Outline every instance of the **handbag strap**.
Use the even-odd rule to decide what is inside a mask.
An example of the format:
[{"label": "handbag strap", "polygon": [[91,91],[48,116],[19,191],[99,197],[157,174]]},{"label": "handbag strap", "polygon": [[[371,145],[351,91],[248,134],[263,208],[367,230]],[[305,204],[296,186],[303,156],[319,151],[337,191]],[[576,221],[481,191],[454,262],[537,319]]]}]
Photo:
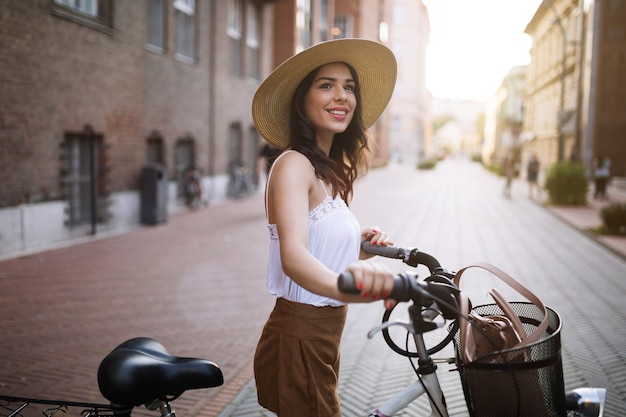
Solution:
[{"label": "handbag strap", "polygon": [[[523,340],[519,346],[526,346],[538,341],[548,328],[548,314],[547,309],[543,303],[536,295],[505,272],[491,264],[483,262],[478,262],[465,267],[458,271],[454,278],[455,285],[460,288],[460,280],[463,273],[470,268],[480,268],[492,273],[506,283],[512,288],[522,295],[541,310],[544,314],[543,319],[533,333],[524,338],[526,331],[519,332]],[[509,313],[503,307],[503,310],[511,320],[515,317],[519,318],[512,309],[508,305]],[[460,325],[465,322],[461,319]],[[504,301],[503,305],[509,303]],[[460,311],[465,314],[464,310]]]},{"label": "handbag strap", "polygon": [[494,299],[497,305],[499,306],[506,316],[511,322],[516,332],[519,336],[523,343],[528,337],[521,321],[517,313],[513,310],[511,306],[504,296],[496,289],[498,288],[493,288],[489,293]]},{"label": "handbag strap", "polygon": [[470,358],[473,357],[473,352],[468,351],[467,341],[467,332],[471,324],[468,320],[471,308],[468,296],[463,292],[459,290],[458,297],[459,308],[460,310],[458,319],[459,321],[459,351],[462,358],[462,362],[466,363],[470,362]]}]

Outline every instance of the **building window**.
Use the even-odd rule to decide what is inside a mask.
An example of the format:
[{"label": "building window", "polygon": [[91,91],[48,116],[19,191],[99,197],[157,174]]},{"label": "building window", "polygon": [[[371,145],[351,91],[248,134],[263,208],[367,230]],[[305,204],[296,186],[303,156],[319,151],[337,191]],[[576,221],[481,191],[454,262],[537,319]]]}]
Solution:
[{"label": "building window", "polygon": [[299,35],[299,44],[302,49],[304,49],[312,45],[312,9],[311,0],[297,0],[296,23],[296,29]]},{"label": "building window", "polygon": [[65,6],[75,11],[94,17],[98,17],[98,0],[55,0],[55,3],[62,6]]},{"label": "building window", "polygon": [[87,26],[110,33],[113,25],[113,0],[53,0],[53,6],[52,13],[57,16],[62,17]]},{"label": "building window", "polygon": [[346,15],[340,15],[335,17],[334,22],[334,26],[332,30],[333,37],[334,39],[349,38],[353,38],[353,21],[352,16]]},{"label": "building window", "polygon": [[187,171],[192,168],[197,168],[195,165],[195,147],[193,138],[189,137],[185,137],[179,139],[176,143],[174,150],[174,174],[178,184],[178,197],[184,197],[185,181]]},{"label": "building window", "polygon": [[191,60],[195,60],[195,0],[174,0],[174,6],[176,17],[176,53],[178,57],[187,58]]},{"label": "building window", "polygon": [[148,0],[148,11],[147,34],[147,41],[148,45],[161,52],[166,50],[165,43],[166,25],[165,0]]},{"label": "building window", "polygon": [[329,39],[328,22],[328,0],[320,0],[320,6],[319,33],[320,41],[325,41]]},{"label": "building window", "polygon": [[243,137],[241,125],[238,123],[234,123],[229,126],[229,158],[231,167],[243,165],[244,158],[243,157]]},{"label": "building window", "polygon": [[230,48],[230,70],[233,75],[240,77],[242,74],[242,64],[241,60],[242,54],[243,30],[243,2],[240,0],[229,0],[228,7],[228,18],[227,35],[229,39]]},{"label": "building window", "polygon": [[88,126],[83,132],[71,133],[66,134],[63,142],[61,159],[62,163],[62,175],[61,182],[63,186],[64,196],[68,203],[67,214],[67,224],[73,226],[104,221],[107,217],[106,194],[107,196],[106,159],[103,136],[94,132]]},{"label": "building window", "polygon": [[164,154],[164,142],[163,138],[159,132],[153,131],[147,139],[146,158],[146,164],[159,164],[164,165],[165,161]]},{"label": "building window", "polygon": [[250,2],[247,6],[246,49],[247,47],[247,61],[248,77],[255,80],[260,80],[260,49],[261,27],[261,14],[260,7],[255,3]]},{"label": "building window", "polygon": [[259,136],[257,131],[255,127],[251,126],[248,130],[248,142],[246,164],[249,168],[252,175],[252,179],[255,185],[258,185],[259,177],[258,160],[261,155],[259,145]]}]

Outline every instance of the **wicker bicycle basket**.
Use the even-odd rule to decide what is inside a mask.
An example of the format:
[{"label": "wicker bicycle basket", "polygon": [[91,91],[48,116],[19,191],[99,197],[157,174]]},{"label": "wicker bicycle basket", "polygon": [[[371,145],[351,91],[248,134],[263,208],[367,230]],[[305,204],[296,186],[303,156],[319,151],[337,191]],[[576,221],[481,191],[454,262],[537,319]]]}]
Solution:
[{"label": "wicker bicycle basket", "polygon": [[[459,347],[459,335],[457,331],[454,341],[456,361],[470,417],[565,417],[567,413],[565,405],[565,397],[560,343],[561,320],[557,312],[547,307],[548,315],[548,328],[538,341],[528,346],[499,351],[466,364],[461,363]],[[543,318],[543,311],[531,303],[511,301],[510,305],[520,318],[527,333],[531,334],[537,327]],[[504,314],[497,304],[488,304],[474,307],[472,311],[483,316]]]}]

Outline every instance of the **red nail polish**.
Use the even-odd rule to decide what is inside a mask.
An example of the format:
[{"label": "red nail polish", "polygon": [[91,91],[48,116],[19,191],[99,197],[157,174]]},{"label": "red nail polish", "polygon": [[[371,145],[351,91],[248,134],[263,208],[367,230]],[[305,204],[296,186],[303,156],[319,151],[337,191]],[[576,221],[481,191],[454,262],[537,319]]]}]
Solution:
[{"label": "red nail polish", "polygon": [[363,298],[367,298],[368,294],[369,293],[365,292],[362,294]]},{"label": "red nail polish", "polygon": [[362,290],[363,288],[363,284],[361,283],[360,282],[357,286],[359,290]]}]

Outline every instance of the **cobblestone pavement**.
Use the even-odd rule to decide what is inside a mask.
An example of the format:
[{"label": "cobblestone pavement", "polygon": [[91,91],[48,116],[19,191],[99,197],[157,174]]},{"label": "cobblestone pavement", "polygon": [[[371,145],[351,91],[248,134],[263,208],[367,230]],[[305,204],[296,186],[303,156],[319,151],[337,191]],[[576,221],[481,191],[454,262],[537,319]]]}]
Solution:
[{"label": "cobblestone pavement", "polygon": [[[0,394],[101,402],[95,375],[100,359],[119,342],[137,336],[153,336],[175,354],[210,358],[220,365],[226,378],[223,387],[187,392],[174,404],[179,416],[272,416],[257,406],[250,364],[256,341],[274,300],[265,292],[267,241],[262,196],[256,196],[170,217],[165,225],[142,228],[125,234],[0,262],[0,327],[4,330],[0,347]],[[363,225],[377,225],[386,230],[399,246],[415,246],[436,256],[444,266],[454,270],[478,260],[498,265],[540,295],[546,304],[558,311],[563,318],[562,347],[566,388],[597,386],[609,388],[606,417],[626,415],[626,341],[623,334],[626,263],[616,248],[611,249],[561,219],[558,214],[527,198],[525,185],[515,183],[511,200],[501,197],[502,180],[467,161],[447,161],[431,171],[418,171],[402,165],[372,171],[358,186],[352,208]],[[367,340],[366,331],[380,322],[382,304],[351,305],[343,342],[340,392],[344,416],[362,415],[415,379],[407,360],[391,352],[379,335]],[[467,415],[457,373],[441,364],[439,374],[452,417]],[[469,296],[480,305],[492,283],[482,277]],[[402,415],[425,416],[425,399],[419,399]],[[384,260],[396,271],[406,267],[392,260]],[[449,347],[440,355],[451,356]]]}]

